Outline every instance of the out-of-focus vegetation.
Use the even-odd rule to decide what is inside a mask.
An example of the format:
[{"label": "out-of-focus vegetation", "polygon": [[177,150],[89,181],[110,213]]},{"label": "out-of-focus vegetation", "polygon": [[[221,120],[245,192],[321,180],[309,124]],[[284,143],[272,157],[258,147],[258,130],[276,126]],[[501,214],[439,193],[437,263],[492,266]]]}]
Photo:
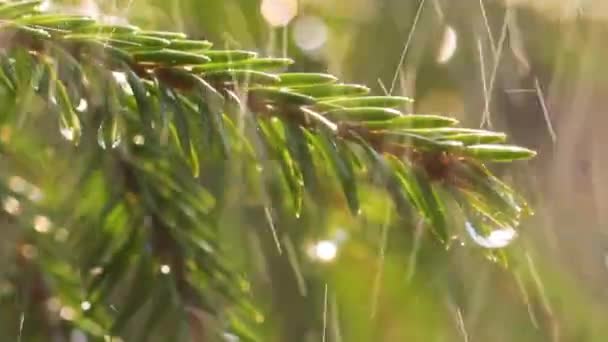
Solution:
[{"label": "out-of-focus vegetation", "polygon": [[[105,21],[134,24],[147,29],[178,31],[214,42],[216,48],[254,50],[263,55],[290,56],[296,60],[290,71],[331,73],[346,81],[368,85],[377,94],[389,93],[417,99],[402,109],[413,113],[448,114],[467,126],[508,132],[513,142],[539,151],[539,158],[529,163],[492,166],[494,172],[521,192],[537,214],[520,222],[517,239],[505,249],[510,258],[508,267],[488,259],[487,254],[466,234],[465,227],[448,227],[463,238],[446,250],[418,221],[399,215],[387,195],[372,186],[359,188],[363,216],[352,217],[338,190],[308,200],[299,218],[249,204],[243,178],[216,165],[205,185],[215,192],[223,189],[227,205],[211,219],[219,223],[217,240],[231,266],[242,271],[247,282],[230,284],[247,290],[248,328],[268,341],[606,341],[608,332],[603,322],[608,319],[606,235],[608,197],[606,176],[605,137],[606,46],[603,2],[552,1],[346,0],[258,0],[103,1],[49,1],[53,11],[84,13]],[[0,329],[10,340],[37,341],[94,339],[69,324],[76,317],[86,317],[78,323],[87,328],[88,297],[76,284],[90,276],[67,269],[64,265],[26,262],[53,250],[68,259],[82,251],[56,249],[67,238],[69,227],[48,226],[43,216],[32,214],[34,239],[17,245],[32,232],[22,232],[11,214],[3,217],[0,270],[0,298],[7,298],[0,308]],[[17,147],[14,151],[33,153],[26,158],[9,155],[0,170],[7,189],[35,199],[43,188],[46,201],[63,205],[52,209],[67,224],[93,224],[90,216],[112,200],[112,190],[96,198],[95,189],[111,186],[98,174],[89,174],[92,165],[102,170],[116,166],[88,148],[89,159],[64,145],[48,123],[31,128],[23,118],[0,131],[0,141]],[[186,307],[176,311],[162,312],[177,299],[166,296],[172,290],[149,288],[154,275],[135,270],[121,281],[128,285],[112,294],[116,299],[141,286],[144,309],[132,315],[122,339],[126,341],[173,341],[185,314],[189,319],[183,340],[205,341],[206,330],[222,328],[209,313]],[[40,264],[73,281],[71,303],[60,302],[37,288]],[[120,316],[121,308],[104,307],[108,323]],[[33,108],[22,113],[41,116],[41,103],[27,103]],[[111,222],[110,230],[128,229],[130,222]],[[211,296],[211,303],[198,303],[203,307],[220,305],[220,296]],[[2,202],[9,214],[15,203],[8,198]],[[23,264],[14,264],[16,244],[22,260]],[[146,257],[134,256],[129,262],[136,265]],[[85,241],[104,238],[100,235],[80,237]],[[86,178],[90,188],[74,187]],[[95,266],[95,251],[86,262]],[[192,184],[179,184],[186,189],[198,189]],[[18,180],[31,179],[36,188]],[[153,243],[162,245],[163,235]]]}]

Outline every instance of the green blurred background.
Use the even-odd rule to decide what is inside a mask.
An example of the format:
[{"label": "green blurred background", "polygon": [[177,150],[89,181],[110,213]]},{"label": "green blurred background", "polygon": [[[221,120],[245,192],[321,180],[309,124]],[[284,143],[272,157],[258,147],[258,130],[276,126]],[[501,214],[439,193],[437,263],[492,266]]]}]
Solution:
[{"label": "green blurred background", "polygon": [[[218,47],[252,49],[266,55],[289,55],[297,61],[292,70],[333,73],[346,81],[367,84],[378,94],[389,92],[415,97],[411,112],[449,114],[471,127],[488,127],[509,133],[513,142],[540,151],[534,162],[495,169],[526,196],[537,213],[519,226],[519,237],[509,248],[515,258],[508,271],[485,258],[470,242],[443,251],[413,223],[397,218],[384,195],[366,188],[363,218],[352,219],[338,198],[318,199],[328,206],[310,207],[300,220],[283,216],[275,222],[284,253],[278,253],[263,213],[227,209],[223,219],[223,243],[236,263],[248,271],[254,300],[267,314],[258,322],[265,341],[608,341],[608,293],[608,161],[604,147],[608,144],[607,87],[608,74],[606,38],[608,7],[605,1],[379,0],[143,0],[104,1],[86,0],[51,2],[53,9],[85,13],[110,21],[128,21],[145,28],[183,31],[193,37],[210,39]],[[231,193],[237,206],[240,189],[236,180]]]}]

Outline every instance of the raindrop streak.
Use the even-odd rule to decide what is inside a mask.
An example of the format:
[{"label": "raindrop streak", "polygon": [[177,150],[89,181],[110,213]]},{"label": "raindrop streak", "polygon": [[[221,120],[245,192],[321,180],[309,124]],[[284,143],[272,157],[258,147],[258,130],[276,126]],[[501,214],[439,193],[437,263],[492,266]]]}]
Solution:
[{"label": "raindrop streak", "polygon": [[484,111],[482,117],[482,121],[481,125],[482,127],[486,124],[491,128],[491,120],[489,110],[490,102],[494,89],[495,81],[497,76],[498,68],[501,59],[505,41],[507,36],[507,29],[510,13],[507,9],[503,23],[499,40],[497,48],[492,41],[492,50],[494,55],[493,62],[493,66],[488,86],[484,90]]},{"label": "raindrop streak", "polygon": [[[483,47],[481,39],[477,39],[477,44],[479,61],[480,65],[480,72],[484,98],[484,103],[489,105],[490,101],[490,93],[488,90],[488,85],[486,73],[486,68],[484,58]],[[488,111],[484,110],[480,126],[482,129],[486,124],[490,129],[492,126],[491,119]]]},{"label": "raindrop streak", "polygon": [[372,289],[372,297],[371,310],[370,318],[374,318],[376,314],[377,310],[379,297],[383,274],[383,270],[385,259],[385,255],[388,242],[389,231],[391,214],[390,209],[389,211],[390,206],[386,206],[387,210],[385,216],[385,220],[382,225],[380,246],[379,251],[378,260],[376,266],[377,270],[374,279]]},{"label": "raindrop streak", "polygon": [[327,309],[328,303],[328,287],[326,282],[324,289],[324,297],[323,318],[323,323],[322,338],[322,342],[326,342],[327,328],[327,315],[328,307]]},{"label": "raindrop streak", "polygon": [[338,307],[337,300],[335,293],[332,294],[331,307],[332,308],[330,312],[331,317],[332,335],[332,341],[337,342],[343,342],[342,335],[340,325],[340,320]]},{"label": "raindrop streak", "polygon": [[417,258],[420,247],[422,235],[424,231],[424,222],[422,219],[418,221],[414,234],[414,244],[412,249],[408,258],[406,280],[408,283],[412,280],[416,270]]},{"label": "raindrop streak", "polygon": [[539,326],[538,320],[535,315],[534,310],[530,301],[530,295],[529,295],[519,273],[516,272],[514,275],[519,289],[523,297],[523,300],[527,307],[528,315],[532,324],[536,329],[540,329]]},{"label": "raindrop streak", "polygon": [[492,249],[496,249],[505,247],[509,245],[517,236],[517,232],[511,227],[507,227],[499,229],[494,230],[486,236],[479,234],[475,228],[468,220],[465,224],[465,228],[472,240],[477,244],[482,247]]},{"label": "raindrop streak", "polygon": [[496,46],[493,35],[492,34],[487,15],[485,7],[483,3],[483,0],[479,0],[480,4],[481,13],[484,21],[484,24],[488,34],[488,37],[491,47],[494,57],[497,53],[496,50]]},{"label": "raindrop streak", "polygon": [[279,254],[282,254],[282,249],[275,226],[271,211],[266,205],[264,208],[265,215],[270,229],[272,233],[272,236],[277,248]]},{"label": "raindrop streak", "polygon": [[297,282],[299,291],[301,296],[306,297],[307,293],[307,289],[305,280],[297,257],[297,253],[291,240],[288,235],[284,235],[282,240],[286,250],[289,263],[294,272]]},{"label": "raindrop streak", "polygon": [[23,333],[24,323],[25,319],[25,315],[22,311],[20,319],[19,331],[18,342],[21,342]]},{"label": "raindrop streak", "polygon": [[409,33],[407,39],[400,56],[399,62],[394,73],[393,78],[391,82],[391,86],[389,90],[389,94],[390,96],[393,92],[400,74],[401,74],[401,69],[407,55],[409,48],[411,42],[416,28],[426,1],[427,0],[422,0],[420,3],[415,15],[414,20]]},{"label": "raindrop streak", "polygon": [[544,94],[540,85],[539,79],[535,77],[535,87],[541,108],[542,108],[546,124],[547,124],[547,128],[553,143],[556,144],[557,136],[552,124],[550,117],[548,108],[546,103]]},{"label": "raindrop streak", "polygon": [[528,252],[526,252],[526,257],[528,264],[530,274],[537,288],[538,294],[540,295],[541,301],[545,311],[551,319],[553,316],[553,312],[551,304],[548,296],[545,290],[545,287],[540,275],[534,262],[532,258]]},{"label": "raindrop streak", "polygon": [[464,320],[461,309],[457,307],[456,311],[457,317],[457,321],[458,327],[463,337],[464,342],[469,342],[469,339]]}]

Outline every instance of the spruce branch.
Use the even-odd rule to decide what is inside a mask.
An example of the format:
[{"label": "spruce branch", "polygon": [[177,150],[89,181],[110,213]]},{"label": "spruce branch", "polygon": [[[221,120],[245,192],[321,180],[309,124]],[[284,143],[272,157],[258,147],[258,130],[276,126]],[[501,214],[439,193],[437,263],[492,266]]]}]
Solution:
[{"label": "spruce branch", "polygon": [[[101,273],[79,277],[52,270],[44,282],[67,284],[63,300],[76,307],[79,299],[66,294],[84,286],[94,309],[71,319],[93,335],[124,334],[125,325],[149,300],[156,309],[174,304],[167,314],[173,317],[190,317],[193,313],[182,308],[198,308],[219,318],[227,313],[227,328],[245,340],[254,335],[247,326],[259,315],[242,294],[246,283],[230,265],[226,265],[216,244],[218,231],[217,215],[222,205],[222,193],[213,190],[208,169],[231,165],[231,161],[240,160],[251,175],[248,188],[264,188],[275,173],[281,174],[279,197],[284,200],[272,203],[300,216],[308,194],[329,190],[320,173],[327,168],[342,190],[345,206],[356,216],[361,210],[358,186],[369,182],[386,189],[398,212],[410,220],[420,216],[443,245],[463,231],[450,231],[449,203],[454,203],[466,220],[485,233],[495,227],[517,227],[527,206],[509,187],[490,173],[483,163],[529,159],[536,155],[532,150],[507,144],[505,133],[457,127],[458,121],[447,116],[404,113],[400,109],[412,99],[398,96],[374,96],[366,86],[339,83],[335,76],[319,73],[297,73],[285,71],[293,61],[285,58],[262,57],[250,51],[213,49],[211,42],[191,39],[182,33],[147,31],[134,26],[102,24],[86,16],[39,12],[40,0],[0,1],[0,96],[11,105],[0,117],[3,126],[19,122],[34,98],[41,101],[57,123],[57,131],[76,146],[75,152],[86,156],[86,171],[78,177],[78,197],[86,202],[72,214],[64,212],[77,198],[67,197],[36,209],[75,227],[70,238],[76,258],[49,254],[41,268],[55,270],[62,260],[70,260],[69,268],[79,274],[100,267]],[[109,307],[109,300],[138,292],[144,293],[126,300],[116,316]],[[2,142],[2,154],[26,152],[25,145]],[[115,294],[116,283],[127,284],[128,294]],[[265,196],[263,190],[252,195],[260,202]],[[150,317],[146,327],[152,327],[157,317]],[[163,278],[170,271],[174,277]]]}]

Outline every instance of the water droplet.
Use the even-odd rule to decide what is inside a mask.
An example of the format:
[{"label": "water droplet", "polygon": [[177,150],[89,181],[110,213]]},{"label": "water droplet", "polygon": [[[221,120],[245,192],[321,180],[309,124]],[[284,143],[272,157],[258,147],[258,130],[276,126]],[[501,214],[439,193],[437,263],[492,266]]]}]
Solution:
[{"label": "water droplet", "polygon": [[77,105],[76,110],[80,112],[84,112],[88,109],[88,105],[87,101],[83,98],[81,98],[79,104]]},{"label": "water droplet", "polygon": [[81,302],[81,308],[83,311],[87,311],[91,309],[92,304],[88,301],[85,301]]},{"label": "water droplet", "polygon": [[59,120],[59,127],[61,135],[67,140],[73,142],[76,146],[79,143],[81,135],[81,128],[80,121],[77,115],[71,110],[61,112]]},{"label": "water droplet", "polygon": [[337,244],[333,241],[329,240],[321,240],[312,246],[310,253],[313,258],[318,260],[322,262],[330,262],[334,260],[337,256],[338,248]]},{"label": "water droplet", "polygon": [[97,141],[99,146],[103,149],[108,149],[106,148],[115,149],[121,144],[122,138],[119,127],[117,118],[113,118],[105,121],[98,127]]},{"label": "water droplet", "polygon": [[89,271],[91,275],[96,276],[101,275],[103,273],[104,269],[102,267],[98,266],[96,267],[94,267]]},{"label": "water droplet", "polygon": [[133,137],[133,143],[136,145],[141,146],[145,144],[145,137],[142,135],[138,134]]},{"label": "water droplet", "polygon": [[119,146],[121,141],[120,137],[117,138],[119,139],[114,140],[112,143],[111,148],[113,149]]},{"label": "water droplet", "polygon": [[114,78],[116,82],[126,94],[133,95],[133,92],[127,80],[127,75],[123,72],[118,72],[114,71],[116,72],[112,72]]},{"label": "water droplet", "polygon": [[74,129],[70,127],[64,126],[62,125],[60,128],[60,132],[63,137],[67,140],[70,141],[74,141],[76,134]]},{"label": "water droplet", "polygon": [[448,62],[454,55],[456,51],[458,43],[458,37],[456,32],[451,26],[447,26],[445,29],[443,38],[442,42],[437,58],[437,62],[440,64],[444,64]]},{"label": "water droplet", "polygon": [[482,247],[491,249],[502,248],[507,246],[514,241],[517,236],[516,230],[511,227],[506,227],[493,230],[487,235],[481,235],[477,230],[468,220],[465,224],[465,228],[472,240],[477,244]]}]

